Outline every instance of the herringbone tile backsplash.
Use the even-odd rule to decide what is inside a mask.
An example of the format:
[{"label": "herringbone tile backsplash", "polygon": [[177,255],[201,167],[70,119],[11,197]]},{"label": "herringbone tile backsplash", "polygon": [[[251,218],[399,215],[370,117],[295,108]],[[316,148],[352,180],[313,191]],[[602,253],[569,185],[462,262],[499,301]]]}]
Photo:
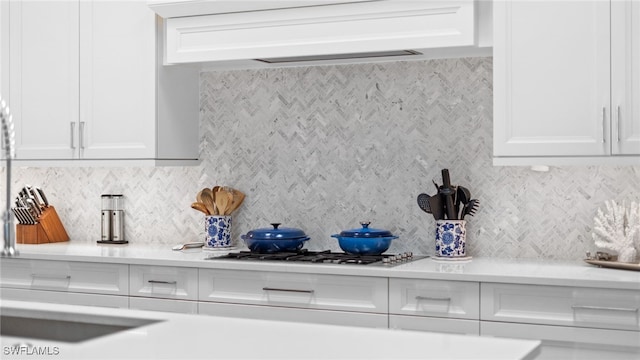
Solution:
[{"label": "herringbone tile backsplash", "polygon": [[640,167],[552,167],[548,173],[532,172],[529,168],[492,166],[492,58],[469,58],[424,61],[201,73],[201,108],[202,164],[196,167],[120,168],[15,168],[14,190],[26,183],[46,188],[74,242],[95,242],[100,234],[100,193],[116,192],[125,194],[126,236],[131,243],[167,246],[203,238],[203,217],[189,206],[200,188],[217,184],[232,185],[248,194],[245,203],[234,216],[234,238],[238,244],[241,233],[276,222],[303,229],[311,238],[306,248],[340,250],[331,234],[359,226],[360,220],[370,220],[373,227],[387,229],[400,236],[391,246],[390,252],[412,251],[421,254],[434,254],[434,219],[417,208],[416,197],[420,192],[435,193],[432,178],[441,183],[440,169],[450,168],[452,183],[466,186],[481,203],[480,211],[467,224],[469,254],[477,257],[581,259],[586,251],[595,249],[590,234],[596,209],[609,199],[640,200]]}]

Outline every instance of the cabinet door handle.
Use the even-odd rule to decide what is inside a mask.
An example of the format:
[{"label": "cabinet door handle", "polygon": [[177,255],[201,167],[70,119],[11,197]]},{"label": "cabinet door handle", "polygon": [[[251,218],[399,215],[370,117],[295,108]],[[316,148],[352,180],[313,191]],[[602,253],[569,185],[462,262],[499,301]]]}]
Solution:
[{"label": "cabinet door handle", "polygon": [[443,298],[445,297],[438,297],[420,296],[415,296],[415,299],[418,301],[422,300],[441,301],[451,301],[451,298],[449,297]]},{"label": "cabinet door handle", "polygon": [[71,138],[71,149],[76,149],[75,142],[75,122],[71,122],[70,124]]},{"label": "cabinet door handle", "polygon": [[619,104],[617,107],[616,121],[617,123],[617,142],[620,142],[621,136],[620,129],[621,131],[621,108]]},{"label": "cabinet door handle", "polygon": [[605,137],[606,121],[606,107],[603,107],[602,110],[602,143],[605,143],[606,141]]},{"label": "cabinet door handle", "polygon": [[591,306],[573,305],[572,308],[574,311],[577,310],[601,310],[612,311],[631,312],[638,313],[639,309],[637,308],[625,308],[607,307],[595,306]]},{"label": "cabinet door handle", "polygon": [[275,288],[267,287],[263,287],[263,291],[273,291],[286,292],[305,293],[311,294],[314,293],[314,290],[310,290],[292,289]]},{"label": "cabinet door handle", "polygon": [[78,124],[80,124],[79,129],[79,141],[80,149],[84,149],[85,148],[84,143],[84,135],[85,123],[86,122],[82,121]]},{"label": "cabinet door handle", "polygon": [[148,280],[148,283],[155,284],[164,284],[173,285],[177,285],[177,281],[173,281],[155,280]]},{"label": "cabinet door handle", "polygon": [[38,278],[58,279],[61,280],[70,280],[72,276],[68,275],[59,275],[43,274],[39,274],[33,273],[35,274],[31,274],[31,275],[33,279]]}]

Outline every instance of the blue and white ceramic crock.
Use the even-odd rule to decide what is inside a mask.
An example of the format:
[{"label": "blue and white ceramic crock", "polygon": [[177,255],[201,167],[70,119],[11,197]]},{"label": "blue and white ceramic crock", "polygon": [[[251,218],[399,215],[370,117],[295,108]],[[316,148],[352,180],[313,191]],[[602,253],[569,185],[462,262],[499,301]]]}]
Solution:
[{"label": "blue and white ceramic crock", "polygon": [[465,230],[466,220],[436,220],[436,237],[435,241],[436,249],[436,256],[441,257],[466,257],[466,228]]},{"label": "blue and white ceramic crock", "polygon": [[231,235],[232,217],[228,215],[224,216],[215,215],[205,216],[205,248],[222,248],[231,246]]}]

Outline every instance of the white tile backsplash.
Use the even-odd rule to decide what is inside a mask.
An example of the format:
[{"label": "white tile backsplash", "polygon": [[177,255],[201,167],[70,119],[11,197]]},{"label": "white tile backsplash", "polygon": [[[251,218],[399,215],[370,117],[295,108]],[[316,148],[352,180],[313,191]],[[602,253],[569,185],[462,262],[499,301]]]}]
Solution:
[{"label": "white tile backsplash", "polygon": [[467,239],[469,255],[508,258],[582,259],[586,250],[594,250],[590,234],[596,209],[607,199],[640,200],[640,167],[553,167],[546,174],[519,167],[493,167],[492,162],[492,58],[440,60],[202,73],[201,78],[202,164],[196,167],[120,168],[14,168],[14,192],[25,183],[42,186],[57,209],[73,242],[95,242],[100,235],[100,194],[116,192],[125,194],[127,240],[137,244],[171,245],[203,238],[203,217],[189,206],[200,188],[220,184],[234,186],[248,194],[245,203],[234,216],[234,238],[254,228],[280,221],[284,226],[302,228],[311,238],[307,248],[340,250],[331,234],[359,226],[360,220],[371,220],[372,227],[388,229],[399,236],[389,251],[433,254],[435,221],[417,207],[416,197],[420,192],[434,193],[433,179],[441,183],[440,169],[449,167],[453,183],[466,186],[482,204],[476,216],[468,219]]}]

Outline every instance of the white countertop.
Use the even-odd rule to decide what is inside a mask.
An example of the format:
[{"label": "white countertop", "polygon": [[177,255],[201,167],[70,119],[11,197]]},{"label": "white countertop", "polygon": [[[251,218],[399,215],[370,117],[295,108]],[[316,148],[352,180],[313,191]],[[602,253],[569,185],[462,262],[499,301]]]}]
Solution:
[{"label": "white countertop", "polygon": [[[421,332],[296,323],[155,312],[10,301],[2,301],[2,308],[46,312],[40,315],[43,319],[52,312],[69,313],[70,320],[79,315],[98,315],[157,320],[161,322],[77,343],[72,343],[10,337],[0,337],[4,358],[107,359],[228,359],[232,358],[273,359],[300,359],[304,358],[333,359],[359,358],[366,359],[533,359],[538,355],[540,342],[536,341]],[[31,350],[25,349],[21,356],[7,356],[7,348],[26,342],[34,346]],[[42,351],[45,355],[33,356],[33,351]]]},{"label": "white countertop", "polygon": [[205,260],[209,257],[223,255],[228,251],[196,249],[181,251],[174,251],[169,248],[155,248],[137,245],[105,245],[93,243],[75,243],[67,242],[36,245],[18,244],[19,257],[26,259],[59,260],[170,266],[305,273],[428,279],[448,279],[462,281],[473,281],[592,287],[640,290],[640,271],[601,268],[578,261],[511,260],[488,258],[475,258],[465,261],[446,261],[426,258],[395,266],[373,265],[354,265],[320,264],[254,261],[238,261],[221,259]]}]

